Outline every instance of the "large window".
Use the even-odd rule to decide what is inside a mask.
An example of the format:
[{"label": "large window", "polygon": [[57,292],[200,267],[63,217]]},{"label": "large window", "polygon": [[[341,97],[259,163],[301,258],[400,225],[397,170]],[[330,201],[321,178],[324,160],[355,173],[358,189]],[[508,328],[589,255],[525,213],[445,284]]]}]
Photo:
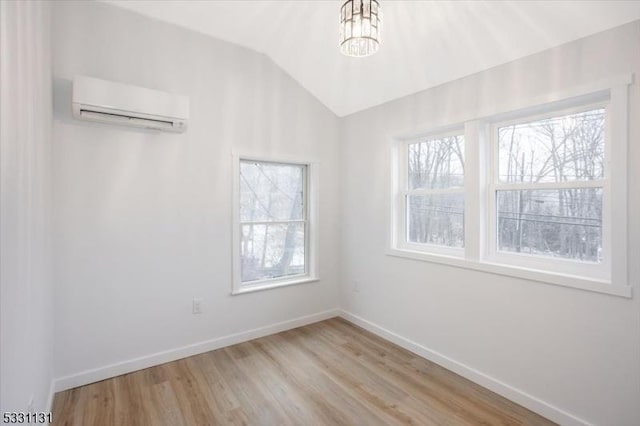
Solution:
[{"label": "large window", "polygon": [[238,204],[237,232],[236,275],[233,291],[237,292],[299,282],[310,277],[310,232],[315,232],[310,229],[309,164],[286,163],[239,159],[237,200]]},{"label": "large window", "polygon": [[[607,277],[604,264],[608,260],[603,243],[603,199],[607,191],[605,163],[606,152],[606,102],[535,116],[527,116],[508,122],[493,124],[491,139],[492,151],[497,157],[494,162],[493,179],[490,186],[491,202],[491,223],[496,225],[496,230],[490,234],[494,257],[505,262],[569,273],[579,273],[589,267],[589,275],[600,278]],[[509,258],[504,254],[520,254],[519,258]]]},{"label": "large window", "polygon": [[406,167],[403,167],[403,187],[402,201],[406,210],[407,223],[405,228],[407,245],[430,245],[432,250],[464,247],[464,136],[456,131],[451,134],[421,138],[406,142],[405,156]]},{"label": "large window", "polygon": [[394,145],[390,254],[399,256],[448,264],[614,294],[630,295],[626,279],[626,160],[627,128],[626,84],[619,87],[523,108],[459,124],[456,131],[432,132],[423,137],[398,139]]}]

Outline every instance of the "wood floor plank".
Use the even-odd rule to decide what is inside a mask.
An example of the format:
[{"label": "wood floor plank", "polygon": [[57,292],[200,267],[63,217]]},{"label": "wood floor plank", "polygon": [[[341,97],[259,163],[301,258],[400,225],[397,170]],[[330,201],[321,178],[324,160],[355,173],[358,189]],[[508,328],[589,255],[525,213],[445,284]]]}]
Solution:
[{"label": "wood floor plank", "polygon": [[[392,374],[397,375],[397,381],[403,383],[408,387],[412,388],[414,394],[418,395],[422,392],[437,399],[446,398],[443,402],[448,406],[453,407],[456,414],[459,418],[476,423],[480,420],[488,424],[499,424],[501,418],[509,424],[519,424],[516,418],[510,415],[508,410],[498,408],[488,399],[479,398],[477,394],[473,391],[479,388],[488,391],[469,381],[431,363],[425,363],[424,360],[407,351],[402,352],[393,350],[387,352],[381,349],[381,364]],[[352,337],[359,339],[363,339],[373,344],[388,344],[372,334],[358,330]],[[375,350],[363,350],[364,357],[376,352]],[[427,368],[423,370],[414,366],[415,360],[419,360],[418,365]],[[438,372],[446,372],[446,376],[437,375]],[[355,327],[347,323],[347,327]],[[490,393],[494,399],[496,394]]]},{"label": "wood floor plank", "polygon": [[307,326],[161,365],[56,394],[53,409],[53,424],[71,426],[150,425],[154,426],[233,425],[393,425],[407,424],[428,425],[553,425],[550,421],[462,377],[339,318],[335,318]]},{"label": "wood floor plank", "polygon": [[145,399],[143,403],[145,413],[149,413],[150,423],[155,425],[170,426],[186,426],[183,420],[183,416],[179,406],[179,402],[176,396],[170,381],[164,381],[164,382],[151,385],[149,388],[150,397]]},{"label": "wood floor plank", "polygon": [[[317,360],[320,368],[334,381],[340,385],[342,394],[351,396],[358,401],[365,405],[366,411],[377,413],[383,423],[405,423],[410,419],[393,402],[407,395],[403,392],[399,393],[397,388],[391,386],[377,374],[372,374],[356,360],[345,358],[336,350],[337,345],[330,349],[321,344],[313,341],[315,336],[309,336],[306,332],[304,338],[298,338],[295,342],[295,346],[303,355]],[[304,330],[292,330],[290,334],[302,333]]]},{"label": "wood floor plank", "polygon": [[351,419],[358,419],[367,424],[384,424],[381,418],[372,411],[367,409],[364,401],[353,397],[353,395],[345,391],[344,387],[326,374],[326,366],[320,365],[314,359],[306,357],[299,347],[299,343],[293,340],[290,333],[282,333],[281,335],[271,336],[265,346],[272,362],[280,373],[285,375],[296,387],[301,395],[313,405],[319,424],[334,424],[338,425],[349,424]]}]

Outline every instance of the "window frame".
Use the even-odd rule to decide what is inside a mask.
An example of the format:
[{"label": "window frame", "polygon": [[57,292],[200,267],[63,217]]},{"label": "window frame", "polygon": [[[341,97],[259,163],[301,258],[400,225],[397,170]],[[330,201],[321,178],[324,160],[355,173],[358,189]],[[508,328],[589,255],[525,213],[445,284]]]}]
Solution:
[{"label": "window frame", "polygon": [[[628,282],[627,258],[628,254],[627,227],[627,153],[629,140],[628,129],[628,90],[633,81],[633,74],[623,74],[568,89],[481,110],[475,116],[452,125],[421,127],[434,129],[427,132],[414,131],[407,135],[391,136],[390,178],[391,196],[387,214],[390,225],[387,241],[387,255],[409,259],[430,262],[544,283],[628,298],[632,297],[632,289]],[[605,105],[605,161],[604,178],[594,181],[572,181],[566,185],[572,188],[584,186],[602,187],[603,193],[602,243],[603,247],[603,261],[599,264],[559,258],[497,251],[496,191],[512,184],[497,181],[498,142],[494,134],[497,128],[511,122],[525,122],[547,117],[594,109]],[[407,141],[415,138],[441,134],[464,126],[465,154],[464,204],[465,208],[465,242],[464,257],[432,249],[430,245],[408,246],[403,243],[402,223],[407,218],[398,201],[402,186],[402,169],[401,162]],[[552,183],[546,189],[555,189],[565,184]]]},{"label": "window frame", "polygon": [[[399,177],[398,175],[399,188],[396,195],[397,199],[396,204],[400,217],[405,219],[398,224],[397,232],[401,233],[404,237],[398,239],[398,246],[403,249],[413,251],[424,251],[457,257],[464,257],[464,247],[453,247],[430,243],[419,243],[408,241],[409,223],[408,218],[409,214],[408,203],[408,197],[411,195],[430,195],[453,194],[462,194],[464,199],[465,194],[464,185],[446,188],[431,189],[427,188],[413,189],[409,189],[408,173],[409,169],[408,160],[409,146],[416,143],[426,142],[453,136],[464,136],[464,128],[460,126],[441,131],[428,133],[420,136],[415,136],[402,140],[399,146],[401,153],[399,160]],[[466,139],[464,150],[466,151]],[[464,178],[462,182],[467,182]],[[465,163],[462,167],[466,167]]]},{"label": "window frame", "polygon": [[[232,195],[233,199],[232,238],[232,285],[231,294],[235,295],[306,283],[315,282],[319,280],[317,268],[318,262],[318,239],[317,235],[318,223],[318,182],[317,175],[318,163],[314,161],[306,161],[294,158],[247,155],[233,153],[233,188]],[[303,180],[303,218],[299,220],[259,221],[248,222],[240,220],[240,166],[242,162],[255,162],[289,166],[304,166]],[[305,222],[305,272],[301,274],[243,282],[242,277],[241,246],[242,226],[248,223],[272,223]]]},{"label": "window frame", "polygon": [[[487,208],[488,218],[487,241],[488,247],[486,259],[495,263],[518,266],[578,276],[583,276],[610,281],[611,258],[610,221],[611,198],[609,194],[610,190],[610,157],[611,135],[609,99],[604,99],[592,102],[577,101],[578,105],[558,108],[547,107],[544,112],[528,113],[527,109],[513,118],[506,120],[491,120],[489,137],[490,151],[487,174],[488,178],[487,190],[488,194]],[[596,263],[548,256],[538,256],[521,253],[502,251],[498,249],[497,191],[538,189],[543,190],[573,189],[575,188],[602,188],[602,261]],[[605,141],[604,178],[595,180],[578,180],[566,182],[517,183],[500,182],[499,177],[499,148],[498,129],[505,126],[536,121],[588,111],[601,108],[605,110]]]}]

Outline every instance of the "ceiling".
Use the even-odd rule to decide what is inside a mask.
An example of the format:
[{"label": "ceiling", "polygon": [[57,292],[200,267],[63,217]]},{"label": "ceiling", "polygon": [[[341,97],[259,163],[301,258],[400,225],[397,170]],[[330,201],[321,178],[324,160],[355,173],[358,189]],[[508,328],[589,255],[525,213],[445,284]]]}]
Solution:
[{"label": "ceiling", "polygon": [[341,1],[326,0],[316,1],[170,1],[103,0],[108,3],[250,48],[267,55],[338,116],[343,116],[535,53],[592,34],[635,20],[640,18],[640,1],[381,1],[383,13],[382,42],[379,52],[367,58],[344,57],[338,50],[338,14]]}]

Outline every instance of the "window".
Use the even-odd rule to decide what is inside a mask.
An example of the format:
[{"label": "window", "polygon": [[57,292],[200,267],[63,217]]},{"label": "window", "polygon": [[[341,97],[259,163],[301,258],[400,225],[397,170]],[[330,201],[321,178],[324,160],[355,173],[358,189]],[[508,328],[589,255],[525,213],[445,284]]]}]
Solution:
[{"label": "window", "polygon": [[237,184],[237,213],[236,246],[234,261],[235,270],[234,293],[308,281],[312,275],[310,234],[314,231],[310,227],[309,165],[245,159],[238,159]]},{"label": "window", "polygon": [[[575,274],[588,270],[590,277],[607,278],[606,264],[607,258],[603,245],[603,199],[607,190],[605,167],[606,113],[606,102],[597,104],[535,116],[527,116],[508,122],[495,123],[492,127],[492,152],[498,154],[494,162],[494,178],[490,185],[491,223],[496,225],[496,231],[490,234],[493,258],[504,262]],[[520,258],[509,258],[504,254],[519,254]]]},{"label": "window", "polygon": [[441,263],[628,297],[632,292],[627,284],[626,179],[627,122],[627,87],[632,80],[630,76],[620,77],[621,84],[546,101],[542,106],[532,102],[518,109],[502,111],[419,137],[397,138],[393,146],[390,255]]},{"label": "window", "polygon": [[407,222],[400,225],[404,231],[403,246],[409,248],[413,247],[419,250],[428,245],[430,250],[461,255],[464,242],[464,138],[460,131],[410,140],[404,143],[403,150],[402,173],[403,189],[398,195],[398,201],[401,205]]}]

